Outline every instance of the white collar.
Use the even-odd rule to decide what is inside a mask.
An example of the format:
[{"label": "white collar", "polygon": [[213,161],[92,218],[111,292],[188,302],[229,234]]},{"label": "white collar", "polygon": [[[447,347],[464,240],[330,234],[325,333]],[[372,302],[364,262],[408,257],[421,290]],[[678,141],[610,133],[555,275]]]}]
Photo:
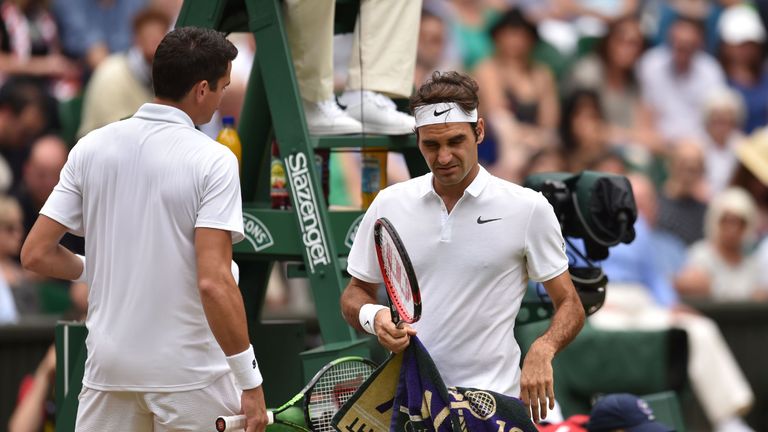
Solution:
[{"label": "white collar", "polygon": [[162,121],[187,125],[191,127],[194,127],[193,121],[188,114],[178,108],[163,104],[151,103],[144,103],[133,116],[147,120]]},{"label": "white collar", "polygon": [[[479,196],[489,182],[491,177],[491,176],[483,166],[479,165],[478,173],[469,186],[465,189],[465,193],[468,193],[474,197]],[[434,189],[433,181],[434,177],[431,172],[422,177],[419,192],[419,197],[423,197],[431,192],[437,195],[436,191]]]}]

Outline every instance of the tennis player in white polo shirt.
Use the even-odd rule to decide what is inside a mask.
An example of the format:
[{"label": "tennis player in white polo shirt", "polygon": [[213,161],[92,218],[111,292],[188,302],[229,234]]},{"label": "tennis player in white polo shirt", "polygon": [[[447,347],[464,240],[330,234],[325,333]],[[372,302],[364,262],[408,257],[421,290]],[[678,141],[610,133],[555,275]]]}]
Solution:
[{"label": "tennis player in white polo shirt", "polygon": [[[249,432],[264,431],[267,420],[261,377],[249,339],[243,301],[230,268],[233,241],[243,240],[242,212],[237,160],[232,153],[193,127],[210,121],[230,80],[231,63],[238,51],[222,34],[209,29],[183,28],[170,32],[158,46],[152,67],[156,102],[143,105],[134,116],[88,133],[72,150],[57,185],[47,201],[21,252],[24,267],[50,277],[87,281],[90,288],[87,321],[87,361],[76,421],[76,431],[210,431],[217,416],[246,413]],[[68,231],[85,237],[86,261],[59,245],[59,240]]]},{"label": "tennis player in white polo shirt", "polygon": [[[415,115],[418,146],[432,173],[386,188],[380,192],[364,216],[348,258],[348,271],[352,278],[342,296],[342,311],[346,320],[354,327],[376,335],[383,346],[394,352],[403,351],[416,331],[430,353],[447,385],[486,389],[521,398],[531,410],[534,421],[539,421],[554,404],[552,360],[554,356],[576,336],[584,323],[584,311],[569,275],[563,240],[558,222],[551,206],[541,194],[495,177],[478,164],[477,147],[484,138],[484,120],[477,115],[478,85],[469,76],[454,72],[436,73],[412,96],[411,105]],[[373,223],[380,217],[389,218],[402,238],[418,278],[423,303],[421,320],[412,326],[396,327],[386,306],[376,304],[376,291],[382,281],[373,240]],[[556,308],[550,327],[532,345],[520,370],[520,349],[514,338],[513,328],[529,278],[543,283]]]}]

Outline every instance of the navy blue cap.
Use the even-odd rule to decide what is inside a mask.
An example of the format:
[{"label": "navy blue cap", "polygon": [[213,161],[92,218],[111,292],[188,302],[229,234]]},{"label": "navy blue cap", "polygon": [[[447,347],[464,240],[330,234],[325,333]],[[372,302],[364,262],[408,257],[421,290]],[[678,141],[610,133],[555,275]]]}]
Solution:
[{"label": "navy blue cap", "polygon": [[625,393],[607,395],[598,400],[592,409],[587,427],[588,432],[607,432],[619,429],[629,432],[675,432],[673,429],[656,421],[652,410],[645,401],[633,395]]}]

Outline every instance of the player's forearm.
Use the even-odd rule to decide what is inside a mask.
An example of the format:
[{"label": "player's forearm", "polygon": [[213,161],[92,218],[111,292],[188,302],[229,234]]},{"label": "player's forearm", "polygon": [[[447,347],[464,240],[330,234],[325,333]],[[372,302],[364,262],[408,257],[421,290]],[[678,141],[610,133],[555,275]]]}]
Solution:
[{"label": "player's forearm", "polygon": [[43,245],[37,245],[27,242],[23,247],[21,253],[21,261],[24,268],[28,270],[39,274],[48,277],[66,280],[77,280],[83,272],[84,267],[82,261],[73,253],[64,247],[58,244],[47,247]]},{"label": "player's forearm", "polygon": [[573,294],[561,300],[556,306],[556,311],[552,318],[551,323],[546,332],[537,339],[534,343],[543,344],[552,349],[552,355],[556,354],[571,342],[583,327],[585,319],[585,314],[582,305],[574,289]]},{"label": "player's forearm", "polygon": [[343,317],[351,326],[360,331],[364,331],[359,321],[360,308],[364,305],[370,303],[376,303],[375,290],[371,294],[370,287],[364,286],[359,282],[354,277],[342,294],[341,299],[341,308]]},{"label": "player's forearm", "polygon": [[231,275],[223,275],[215,279],[201,279],[199,285],[201,300],[207,320],[213,334],[224,353],[228,356],[234,355],[247,350],[250,344],[248,335],[247,324],[244,306],[241,294]]}]

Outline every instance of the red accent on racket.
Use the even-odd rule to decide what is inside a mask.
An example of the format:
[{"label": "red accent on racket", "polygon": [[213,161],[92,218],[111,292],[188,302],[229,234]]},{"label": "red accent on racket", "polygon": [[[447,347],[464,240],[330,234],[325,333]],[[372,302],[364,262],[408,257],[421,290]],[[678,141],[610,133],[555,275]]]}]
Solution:
[{"label": "red accent on racket", "polygon": [[420,292],[416,275],[404,245],[396,230],[389,220],[385,218],[379,218],[374,224],[374,240],[378,261],[389,299],[393,322],[397,324],[401,322],[412,323],[418,321],[421,315],[421,303]]}]

